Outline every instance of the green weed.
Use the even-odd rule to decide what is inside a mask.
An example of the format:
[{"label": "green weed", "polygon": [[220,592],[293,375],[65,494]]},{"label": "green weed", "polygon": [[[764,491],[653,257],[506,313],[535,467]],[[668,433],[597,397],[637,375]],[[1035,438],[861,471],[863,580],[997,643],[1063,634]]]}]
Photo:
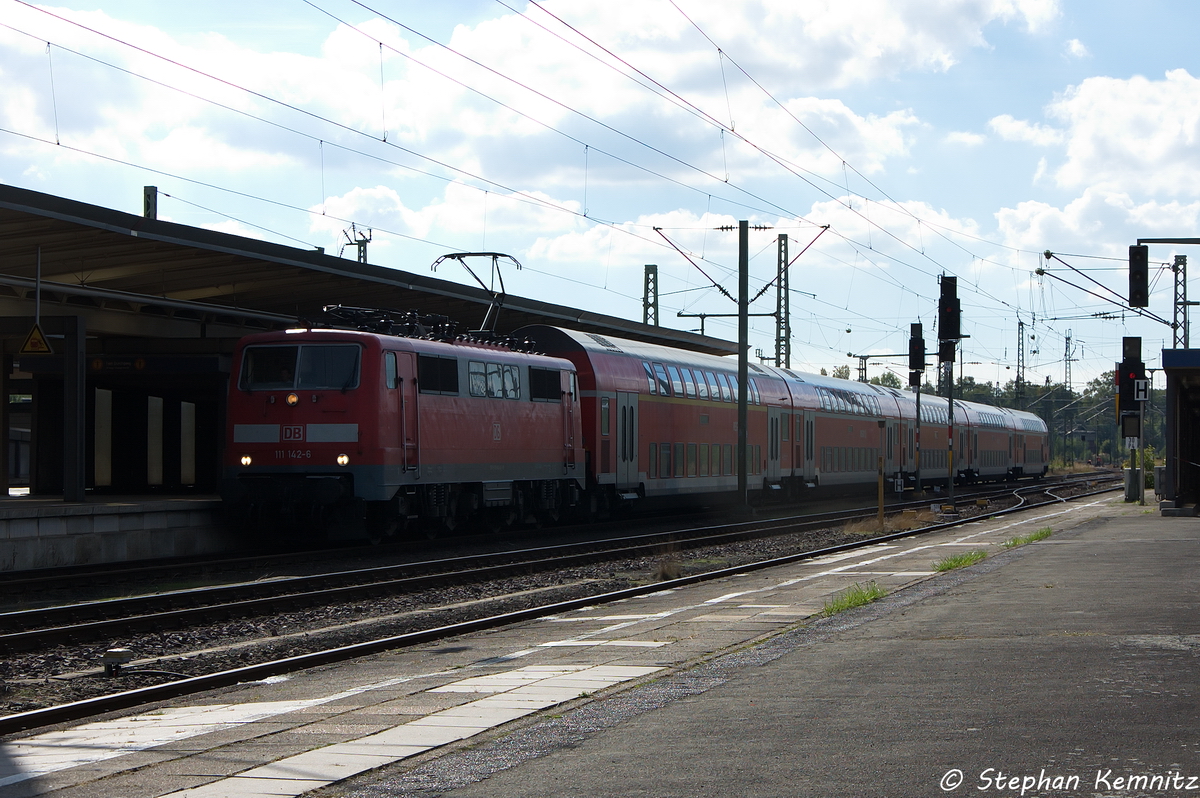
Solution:
[{"label": "green weed", "polygon": [[1047,538],[1053,534],[1053,529],[1050,527],[1045,527],[1027,535],[1015,537],[1007,541],[1002,544],[1006,549],[1010,549]]},{"label": "green weed", "polygon": [[821,614],[828,617],[847,610],[870,603],[885,596],[888,593],[873,580],[864,585],[857,583],[850,587],[833,595],[830,599],[826,600]]},{"label": "green weed", "polygon": [[970,551],[948,556],[932,564],[935,571],[943,572],[965,567],[972,565],[987,557],[987,552],[983,550],[972,550]]}]

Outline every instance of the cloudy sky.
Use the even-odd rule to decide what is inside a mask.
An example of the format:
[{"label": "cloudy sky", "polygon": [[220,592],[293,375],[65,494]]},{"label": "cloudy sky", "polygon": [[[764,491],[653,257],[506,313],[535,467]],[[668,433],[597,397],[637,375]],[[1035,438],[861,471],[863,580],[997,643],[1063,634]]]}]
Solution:
[{"label": "cloudy sky", "polygon": [[[980,380],[1007,382],[1015,376],[1019,321],[1025,322],[1028,381],[1062,380],[1069,333],[1076,389],[1120,358],[1121,336],[1142,335],[1151,367],[1172,330],[1096,297],[1125,295],[1127,247],[1139,237],[1195,236],[1200,199],[1200,73],[1191,34],[1200,29],[1200,6],[1190,2],[1085,0],[589,0],[363,0],[270,0],[179,4],[137,0],[75,1],[49,5],[0,0],[0,182],[139,213],[142,185],[159,186],[161,219],[338,253],[352,225],[373,230],[368,259],[378,265],[422,273],[444,252],[494,250],[511,253],[524,267],[503,272],[508,292],[640,320],[644,263],[659,265],[663,325],[696,330],[700,320],[676,314],[733,313],[737,308],[708,281],[736,290],[736,234],[716,229],[742,219],[771,228],[751,233],[751,286],[755,293],[775,276],[778,235],[787,234],[792,258],[816,239],[791,267],[793,367],[806,370],[858,364],[846,354],[905,352],[910,322],[923,321],[932,340],[939,273],[958,275],[963,311],[965,370]],[[1151,312],[1171,320],[1172,275],[1158,268],[1190,248],[1151,247]],[[774,352],[774,320],[752,319],[752,347]],[[733,319],[710,318],[705,332],[732,339]],[[905,372],[902,358],[880,358],[868,370]],[[436,276],[469,283],[465,271],[446,264]],[[773,312],[772,289],[751,310]],[[1045,250],[1061,254],[1039,278]]]}]

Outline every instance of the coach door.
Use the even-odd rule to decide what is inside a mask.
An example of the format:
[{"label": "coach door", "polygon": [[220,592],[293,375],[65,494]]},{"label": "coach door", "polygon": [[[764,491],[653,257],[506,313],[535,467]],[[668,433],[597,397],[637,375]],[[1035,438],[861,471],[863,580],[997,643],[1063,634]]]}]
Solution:
[{"label": "coach door", "polygon": [[780,407],[768,407],[768,430],[767,463],[765,478],[767,482],[777,484],[780,480],[780,460],[782,440],[781,426],[782,420]]},{"label": "coach door", "polygon": [[894,421],[886,421],[885,459],[884,466],[885,477],[889,477],[898,470],[901,457],[900,448],[900,425]]},{"label": "coach door", "polygon": [[418,423],[418,398],[414,357],[412,353],[398,352],[397,356],[398,374],[401,408],[400,417],[400,435],[403,449],[402,456],[402,466],[404,471],[419,471],[419,457],[420,441]]},{"label": "coach door", "polygon": [[801,433],[802,441],[797,442],[802,444],[801,452],[802,458],[798,460],[803,464],[803,477],[806,483],[814,482],[816,473],[814,461],[815,453],[815,443],[814,439],[815,427],[814,412],[806,411],[803,415],[797,414],[797,418],[802,418]]},{"label": "coach door", "polygon": [[578,393],[575,373],[563,371],[561,376],[564,382],[562,394],[563,450],[564,474],[568,474],[575,467],[576,461],[574,430],[574,424],[575,404]]},{"label": "coach door", "polygon": [[638,393],[617,392],[616,399],[617,408],[616,473],[616,485],[618,489],[627,488],[636,488],[639,483],[639,475],[637,454],[638,450]]}]

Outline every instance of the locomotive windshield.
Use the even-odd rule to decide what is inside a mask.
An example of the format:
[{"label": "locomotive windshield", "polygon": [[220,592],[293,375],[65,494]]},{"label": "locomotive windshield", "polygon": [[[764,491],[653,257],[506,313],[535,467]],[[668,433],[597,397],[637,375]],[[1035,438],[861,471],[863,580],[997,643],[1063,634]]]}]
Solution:
[{"label": "locomotive windshield", "polygon": [[241,389],[252,390],[329,389],[346,390],[357,386],[359,378],[360,349],[357,345],[309,344],[298,346],[261,346],[247,347],[244,353],[240,384]]}]

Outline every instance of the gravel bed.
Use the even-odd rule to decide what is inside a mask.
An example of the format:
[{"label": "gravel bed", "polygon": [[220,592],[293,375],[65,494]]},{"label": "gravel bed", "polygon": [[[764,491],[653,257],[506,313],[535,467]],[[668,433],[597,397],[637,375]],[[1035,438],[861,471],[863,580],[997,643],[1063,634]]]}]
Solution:
[{"label": "gravel bed", "polygon": [[[693,549],[677,549],[667,545],[657,555],[506,578],[484,583],[452,586],[370,600],[361,600],[247,619],[235,619],[216,624],[141,634],[102,643],[59,646],[52,650],[11,656],[0,662],[0,714],[10,714],[237,667],[586,596],[871,538],[875,532],[854,531],[855,527],[838,527]],[[115,647],[131,648],[136,659],[129,670],[159,671],[155,673],[125,673],[115,678],[104,677],[101,665],[103,651]],[[964,516],[983,512],[972,505],[960,508]]]}]

